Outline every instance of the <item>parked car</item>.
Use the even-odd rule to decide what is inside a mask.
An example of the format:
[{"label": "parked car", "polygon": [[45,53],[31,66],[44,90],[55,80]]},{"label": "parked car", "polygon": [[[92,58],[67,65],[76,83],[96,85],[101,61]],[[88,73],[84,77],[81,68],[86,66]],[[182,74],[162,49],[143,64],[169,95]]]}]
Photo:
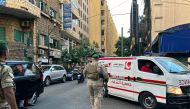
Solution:
[{"label": "parked car", "polygon": [[38,98],[44,91],[43,79],[43,75],[41,71],[34,63],[27,61],[6,61],[5,64],[11,67],[13,71],[14,75],[14,80],[16,87],[16,97],[17,101],[28,99],[30,99],[31,103],[31,104],[35,104]]},{"label": "parked car", "polygon": [[78,69],[74,69],[70,71],[68,71],[67,76],[67,80],[71,80],[72,81],[77,79],[77,75],[79,74],[79,70]]},{"label": "parked car", "polygon": [[60,65],[59,65],[53,64],[55,65],[42,65],[43,73],[43,79],[44,83],[46,86],[50,85],[53,81],[57,81],[57,80],[62,82],[62,83],[66,82],[67,73],[65,69],[65,68]]}]

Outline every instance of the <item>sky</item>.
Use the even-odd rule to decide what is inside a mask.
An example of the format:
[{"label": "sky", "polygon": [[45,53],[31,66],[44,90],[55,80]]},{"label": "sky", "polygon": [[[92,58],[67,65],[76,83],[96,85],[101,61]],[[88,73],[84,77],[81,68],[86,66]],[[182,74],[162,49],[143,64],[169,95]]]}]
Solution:
[{"label": "sky", "polygon": [[[107,0],[108,5],[112,15],[113,20],[114,20],[117,30],[119,35],[121,35],[121,29],[123,26],[124,32],[124,37],[129,37],[129,32],[128,34],[130,27],[130,14],[123,15],[119,15],[113,16],[113,15],[117,14],[130,13],[131,9],[131,4],[132,0]],[[142,15],[143,11],[143,0],[138,0],[139,8],[139,13],[140,11],[139,15]]]}]

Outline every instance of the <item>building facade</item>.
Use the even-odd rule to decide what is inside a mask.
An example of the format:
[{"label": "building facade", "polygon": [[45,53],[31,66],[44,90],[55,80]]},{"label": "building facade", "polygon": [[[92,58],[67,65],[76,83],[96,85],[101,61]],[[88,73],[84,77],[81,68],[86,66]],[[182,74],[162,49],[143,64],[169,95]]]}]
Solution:
[{"label": "building facade", "polygon": [[35,53],[37,57],[37,61],[41,61],[44,63],[58,63],[58,59],[59,61],[61,57],[61,52],[64,41],[64,40],[61,35],[61,26],[62,28],[61,13],[62,11],[60,7],[61,2],[58,0],[48,0],[50,1],[44,0],[39,0],[37,2],[41,11],[41,18],[36,21],[37,23],[36,28],[37,32],[37,36],[38,37],[34,38],[34,42],[36,42],[36,51]]},{"label": "building facade", "polygon": [[190,13],[190,5],[189,1],[183,0],[151,0],[151,20],[152,18],[151,25],[152,23],[151,36],[152,36],[151,39],[153,41],[155,39],[159,32],[160,32],[164,30],[178,25],[185,24],[190,22],[190,15],[186,14],[189,13]]},{"label": "building facade", "polygon": [[[69,53],[70,49],[71,49],[76,46],[80,43],[79,28],[79,7],[78,0],[62,0],[62,21],[63,23],[62,28],[61,32],[62,30],[62,35],[64,39],[64,45],[63,49],[67,49]],[[69,13],[70,16],[66,16],[68,13],[66,11],[70,12]],[[70,20],[68,22],[64,22],[68,19]],[[66,8],[69,7],[68,9]]]},{"label": "building facade", "polygon": [[78,0],[79,8],[79,32],[80,38],[89,38],[89,0]]},{"label": "building facade", "polygon": [[35,0],[1,0],[0,3],[0,40],[2,40],[8,42],[8,44],[10,51],[9,59],[29,60],[33,60],[33,56],[35,45],[33,38],[36,37],[36,27],[35,29],[36,23],[36,19],[40,18],[40,10],[37,6],[37,4]]},{"label": "building facade", "polygon": [[89,8],[90,12],[89,13],[90,18],[89,19],[89,26],[90,30],[89,31],[89,35],[90,43],[93,44],[97,44],[99,48],[105,55],[109,56],[113,56],[116,49],[115,50],[115,45],[118,40],[118,34],[114,23],[110,12],[108,8],[107,1],[105,0],[92,0],[91,2],[90,0]]},{"label": "building facade", "polygon": [[[148,33],[150,33],[150,41],[151,39],[149,46],[153,46],[151,45],[155,43],[154,42],[159,33],[163,31],[172,27],[178,26],[179,25],[186,24],[190,22],[190,15],[186,13],[190,13],[190,2],[186,0],[150,0],[150,3],[147,4],[150,6],[146,6],[151,8],[149,10],[148,7],[145,11],[145,14],[149,15],[150,17],[149,21],[148,21],[151,26]],[[190,63],[190,57],[187,61],[187,57],[189,56],[185,51],[181,53],[182,54],[175,52],[171,54],[170,55],[177,58],[183,62],[187,62],[188,60]],[[183,55],[186,54],[185,56]]]}]

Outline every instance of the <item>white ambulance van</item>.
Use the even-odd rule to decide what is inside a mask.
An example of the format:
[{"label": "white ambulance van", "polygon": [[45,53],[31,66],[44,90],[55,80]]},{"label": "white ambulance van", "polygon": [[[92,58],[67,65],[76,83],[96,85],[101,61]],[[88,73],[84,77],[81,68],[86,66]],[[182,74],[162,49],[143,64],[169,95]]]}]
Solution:
[{"label": "white ambulance van", "polygon": [[189,103],[190,101],[190,71],[186,66],[175,59],[166,57],[148,57],[145,56],[141,57],[115,57],[101,58],[99,59],[99,63],[107,67],[108,72],[110,77],[108,84],[108,94],[130,100],[135,101],[140,103],[143,108],[144,109],[155,109],[157,108],[159,103],[165,104],[180,105],[185,105]]}]

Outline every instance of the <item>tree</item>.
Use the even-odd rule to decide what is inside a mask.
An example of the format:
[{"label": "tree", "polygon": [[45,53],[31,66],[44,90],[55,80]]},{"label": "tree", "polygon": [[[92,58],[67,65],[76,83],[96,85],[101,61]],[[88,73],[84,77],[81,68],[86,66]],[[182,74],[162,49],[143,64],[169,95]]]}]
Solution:
[{"label": "tree", "polygon": [[80,45],[74,48],[70,48],[69,50],[69,54],[67,49],[63,50],[62,55],[62,59],[63,63],[71,64],[74,63],[82,63],[87,62],[87,57],[91,56],[96,53],[102,54],[100,53],[102,52],[99,52],[96,48],[96,46],[92,45],[91,46],[88,40],[88,39],[85,39],[81,40],[81,41]]},{"label": "tree", "polygon": [[[131,37],[126,38],[124,37],[123,37],[123,50],[124,48],[123,52],[124,56],[129,56],[133,53],[130,52],[131,38]],[[120,36],[119,39],[117,43],[116,42],[115,46],[117,50],[116,49],[115,53],[117,56],[121,56],[121,42],[122,38]]]}]

